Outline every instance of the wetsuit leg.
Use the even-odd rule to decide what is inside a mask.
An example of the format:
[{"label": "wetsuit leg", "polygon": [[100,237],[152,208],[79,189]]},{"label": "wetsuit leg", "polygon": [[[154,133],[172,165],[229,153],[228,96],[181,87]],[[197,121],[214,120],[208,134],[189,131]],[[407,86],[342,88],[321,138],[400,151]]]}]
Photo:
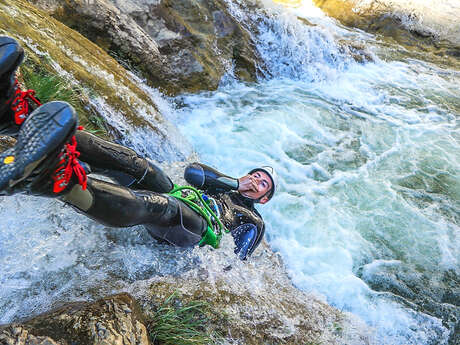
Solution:
[{"label": "wetsuit leg", "polygon": [[23,60],[24,56],[24,50],[19,45],[17,41],[7,36],[0,36],[0,133],[7,135],[16,135],[19,130],[19,126],[14,123],[14,114],[10,107],[14,94],[14,90],[15,72]]},{"label": "wetsuit leg", "polygon": [[171,196],[144,190],[134,190],[121,186],[89,177],[87,188],[84,192],[79,185],[75,185],[68,194],[63,197],[64,201],[72,205],[89,217],[101,223],[115,227],[127,227],[137,225],[146,225],[149,232],[153,237],[162,239],[179,246],[191,246],[197,244],[200,240],[207,227],[205,220],[186,205]]},{"label": "wetsuit leg", "polygon": [[134,178],[128,183],[130,188],[146,189],[161,193],[169,192],[173,188],[173,184],[169,177],[158,167],[146,159],[141,157],[133,150],[123,146],[105,140],[85,131],[77,131],[76,136],[78,145],[78,149],[81,154],[79,159],[90,164],[91,168],[97,172],[103,170],[109,170],[105,174],[115,179],[122,184],[127,185],[120,181],[120,175],[115,172],[121,172],[129,175]]}]

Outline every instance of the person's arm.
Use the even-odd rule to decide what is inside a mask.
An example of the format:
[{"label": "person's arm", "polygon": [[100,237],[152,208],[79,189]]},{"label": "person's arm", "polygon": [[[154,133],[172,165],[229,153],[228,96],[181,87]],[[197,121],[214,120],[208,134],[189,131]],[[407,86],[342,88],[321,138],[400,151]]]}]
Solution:
[{"label": "person's arm", "polygon": [[231,231],[234,240],[235,246],[234,252],[236,253],[241,260],[246,260],[248,256],[252,255],[253,252],[260,243],[263,237],[265,228],[262,224],[262,229],[259,229],[255,224],[249,223],[244,223]]},{"label": "person's arm", "polygon": [[258,191],[257,183],[251,175],[246,175],[238,179],[225,175],[210,167],[201,163],[192,163],[185,168],[184,176],[185,180],[193,186],[211,193],[218,193],[231,191],[233,190],[241,192],[250,191]]},{"label": "person's arm", "polygon": [[225,175],[210,167],[206,165],[199,163],[192,163],[185,168],[184,176],[185,180],[193,186],[200,189],[208,191],[211,193],[215,193],[226,192],[234,190],[238,190],[239,184],[238,179]]}]

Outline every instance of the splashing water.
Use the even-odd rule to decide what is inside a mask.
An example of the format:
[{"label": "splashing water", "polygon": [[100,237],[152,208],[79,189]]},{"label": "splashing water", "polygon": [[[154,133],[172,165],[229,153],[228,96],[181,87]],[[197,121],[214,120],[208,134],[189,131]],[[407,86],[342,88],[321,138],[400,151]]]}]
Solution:
[{"label": "splashing water", "polygon": [[[256,13],[242,11],[242,1],[228,1],[232,14],[254,34],[254,40],[266,66],[257,85],[229,82],[214,92],[179,97],[185,108],[175,114],[166,103],[159,105],[188,137],[204,162],[236,177],[256,166],[270,164],[280,174],[280,188],[273,201],[259,208],[267,224],[267,238],[272,247],[282,254],[293,283],[301,289],[314,292],[338,308],[355,313],[376,329],[378,344],[447,344],[458,316],[458,285],[460,252],[459,217],[460,211],[459,146],[460,138],[458,116],[460,109],[459,72],[409,58],[395,60],[384,56],[385,50],[372,36],[340,27],[308,3],[294,12],[310,22],[300,21],[291,14],[273,9]],[[245,287],[243,280],[254,280],[268,267],[234,262],[231,245],[225,241],[223,251],[184,250],[154,243],[142,227],[123,229],[107,228],[85,218],[57,201],[20,196],[0,198],[0,324],[43,311],[62,301],[96,298],[123,289],[129,283],[157,275],[180,274],[201,259],[233,265],[232,283]],[[366,44],[369,51],[374,52],[375,63],[355,64],[347,46],[339,42],[344,38]],[[139,150],[151,151],[147,134],[127,128],[127,142]],[[181,150],[189,152],[185,143]]]},{"label": "splashing water", "polygon": [[[72,208],[56,200],[19,195],[0,198],[0,324],[31,316],[50,309],[58,302],[97,298],[118,291],[128,283],[154,275],[182,271],[193,251],[158,245],[141,226],[127,229],[108,228],[77,214]],[[91,103],[109,123],[125,136],[121,141],[138,152],[158,161],[174,161],[187,159],[192,153],[190,145],[173,124],[163,118],[151,119],[153,111],[131,103],[141,118],[154,123],[155,130],[135,127],[100,97],[88,97]],[[146,90],[164,114],[168,111],[166,102],[158,92],[150,89],[132,74],[133,79]],[[58,64],[28,41],[28,46],[40,56],[47,56],[56,71],[67,78],[72,83],[78,82]],[[129,90],[123,85],[115,84],[113,75],[93,67],[93,72],[110,81],[113,88],[129,94]]]},{"label": "splashing water", "polygon": [[[235,9],[236,17],[258,23],[256,40],[258,50],[264,58],[268,72],[257,85],[235,83],[222,87],[216,92],[182,96],[179,103],[187,105],[177,118],[180,128],[188,135],[204,162],[237,176],[259,165],[272,165],[280,176],[280,188],[272,203],[260,207],[268,226],[268,239],[273,248],[282,253],[294,284],[304,290],[324,295],[327,301],[338,308],[356,313],[376,329],[378,344],[447,344],[459,315],[457,282],[459,277],[460,243],[459,219],[460,209],[460,137],[458,115],[460,109],[459,72],[440,68],[419,60],[382,61],[377,55],[374,63],[358,64],[335,42],[335,37],[344,35],[344,29],[336,27],[328,18],[314,17],[317,26],[306,25],[286,14],[274,15],[261,19],[259,14],[250,16]],[[348,35],[371,44],[370,50],[380,51],[375,40],[368,35],[350,31]]]}]

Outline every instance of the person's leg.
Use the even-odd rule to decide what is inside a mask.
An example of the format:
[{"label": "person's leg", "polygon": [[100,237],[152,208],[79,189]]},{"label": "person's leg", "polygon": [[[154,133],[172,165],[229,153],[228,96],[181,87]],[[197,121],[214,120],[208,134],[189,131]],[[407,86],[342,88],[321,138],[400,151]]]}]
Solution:
[{"label": "person's leg", "polygon": [[153,192],[142,191],[145,193],[151,193],[144,199],[143,194],[131,189],[108,182],[88,177],[87,190],[83,190],[79,185],[75,185],[60,199],[75,207],[89,217],[94,219],[103,224],[115,227],[128,227],[147,223],[156,222],[160,225],[166,225],[176,216],[177,212],[176,206],[167,196]]},{"label": "person's leg", "polygon": [[[146,159],[138,156],[136,152],[128,148],[104,140],[84,131],[77,131],[76,138],[81,154],[80,159],[97,169],[104,170],[105,174],[120,182],[129,184],[131,188],[146,189],[158,192],[169,192],[173,187],[173,183],[161,169]],[[15,39],[5,36],[0,36],[0,133],[9,135],[16,136],[22,123],[37,105],[29,102],[31,90],[22,92],[15,76],[16,71],[24,57],[24,51]]]},{"label": "person's leg", "polygon": [[9,101],[13,97],[15,89],[14,87],[15,83],[15,74],[18,67],[23,60],[24,56],[24,51],[19,45],[17,41],[9,37],[4,36],[0,36],[0,129],[4,132],[11,127],[14,127],[13,133],[19,131],[19,126],[14,123],[14,114]]},{"label": "person's leg", "polygon": [[186,205],[171,196],[143,190],[134,190],[121,186],[92,178],[88,178],[87,190],[82,190],[81,185],[75,185],[60,199],[74,207],[85,215],[103,224],[114,227],[128,227],[136,225],[146,225],[150,234],[155,238],[167,241],[172,244],[185,247],[195,245],[200,241],[207,227],[206,221]]},{"label": "person's leg", "polygon": [[[128,179],[128,185],[130,188],[145,189],[161,193],[166,193],[173,189],[173,184],[169,177],[158,167],[146,159],[139,156],[135,151],[131,149],[100,138],[88,132],[80,130],[76,132],[76,138],[80,154],[79,159],[89,164],[93,170],[102,169],[102,170],[109,169],[104,174],[114,178],[118,183],[123,184],[118,178],[117,172],[121,172],[133,177],[132,179]],[[110,171],[114,172],[112,175]]]},{"label": "person's leg", "polygon": [[0,154],[0,194],[4,195],[22,192],[45,197],[61,196],[62,200],[72,205],[86,215],[98,221],[112,226],[123,227],[144,224],[149,226],[149,231],[153,236],[181,246],[190,246],[198,243],[206,228],[206,221],[187,206],[170,196],[148,191],[137,191],[107,182],[90,179],[87,184],[85,174],[77,160],[76,142],[74,135],[77,125],[77,120],[74,110],[65,102],[49,102],[31,113],[20,129],[16,145]]}]

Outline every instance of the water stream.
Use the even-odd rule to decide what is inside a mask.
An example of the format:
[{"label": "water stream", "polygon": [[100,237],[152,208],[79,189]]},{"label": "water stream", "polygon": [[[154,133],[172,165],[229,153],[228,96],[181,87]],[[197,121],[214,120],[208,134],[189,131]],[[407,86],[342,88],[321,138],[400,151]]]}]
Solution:
[{"label": "water stream", "polygon": [[[248,14],[235,7],[235,15],[251,23],[258,23],[255,38],[268,70],[257,85],[229,82],[216,92],[181,96],[179,101],[186,106],[178,116],[177,123],[190,139],[203,161],[234,175],[240,175],[255,166],[268,164],[274,167],[280,176],[280,188],[272,203],[260,208],[268,226],[268,239],[271,246],[282,254],[294,284],[301,289],[316,292],[337,308],[356,313],[377,330],[378,344],[447,344],[449,335],[459,322],[460,196],[460,135],[458,118],[460,109],[459,72],[404,55],[404,47],[393,47],[390,54],[376,37],[341,27],[309,4],[294,13],[309,20],[314,26],[305,24],[290,14],[274,12],[268,17],[259,13]],[[373,57],[373,62],[357,63],[340,43],[341,39],[360,43]]]},{"label": "water stream", "polygon": [[[179,97],[173,100],[159,99],[161,111],[186,135],[203,162],[238,177],[257,165],[272,165],[280,177],[279,189],[272,202],[259,208],[267,224],[267,239],[272,248],[282,255],[293,283],[300,289],[313,293],[339,309],[355,313],[376,331],[376,344],[448,344],[459,322],[460,228],[460,108],[460,71],[428,62],[398,46],[389,46],[373,35],[342,27],[306,0],[301,8],[286,10],[278,6],[263,12],[244,10],[244,1],[228,1],[233,15],[250,30],[265,64],[258,83],[248,84],[233,80],[231,70],[217,91]],[[185,250],[155,244],[142,227],[127,229],[110,229],[89,220],[57,201],[19,196],[0,198],[0,324],[43,311],[62,301],[94,298],[123,289],[129,283],[156,275],[178,274],[204,255],[200,248]],[[150,149],[144,134],[127,129],[126,133],[135,133],[125,142],[142,151]],[[231,244],[226,243],[222,257],[233,261]],[[188,143],[179,144],[185,153],[189,152]],[[356,53],[362,57],[365,63],[355,62]],[[205,252],[209,261],[218,254]],[[247,270],[265,268],[247,265]]]}]

